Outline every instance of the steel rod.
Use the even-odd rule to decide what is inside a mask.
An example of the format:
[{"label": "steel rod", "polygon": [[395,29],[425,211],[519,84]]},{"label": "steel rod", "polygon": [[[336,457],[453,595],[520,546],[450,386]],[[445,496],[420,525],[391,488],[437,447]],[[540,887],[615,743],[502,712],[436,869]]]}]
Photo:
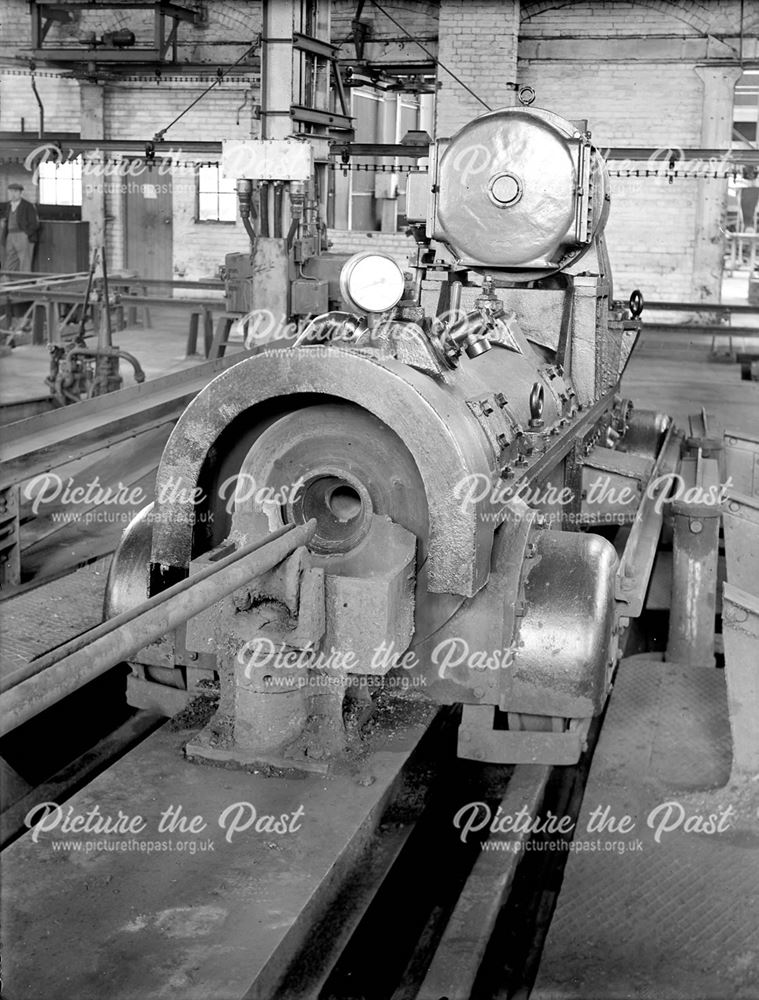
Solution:
[{"label": "steel rod", "polygon": [[263,540],[242,548],[132,609],[79,636],[33,662],[37,672],[0,694],[0,737],[13,730],[192,617],[274,567],[313,536],[317,523],[313,519],[304,525],[287,527]]}]

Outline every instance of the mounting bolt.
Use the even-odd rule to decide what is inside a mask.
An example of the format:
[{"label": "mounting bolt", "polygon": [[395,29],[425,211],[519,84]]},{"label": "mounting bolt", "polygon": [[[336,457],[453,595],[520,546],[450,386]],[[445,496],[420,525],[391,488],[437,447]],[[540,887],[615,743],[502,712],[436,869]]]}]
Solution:
[{"label": "mounting bolt", "polygon": [[732,512],[736,513],[739,512],[740,508],[739,504],[734,501],[730,501],[728,505],[728,509]]},{"label": "mounting bolt", "polygon": [[734,607],[727,612],[727,614],[723,613],[723,622],[734,623],[743,623],[747,621],[748,615],[747,611],[738,607]]},{"label": "mounting bolt", "polygon": [[189,660],[194,661],[198,659],[198,653],[193,651],[188,652]]},{"label": "mounting bolt", "polygon": [[485,696],[485,689],[479,686],[474,688],[473,693],[476,698],[481,699]]},{"label": "mounting bolt", "polygon": [[702,521],[698,520],[691,520],[689,523],[689,529],[691,533],[698,534],[703,530],[703,525]]}]

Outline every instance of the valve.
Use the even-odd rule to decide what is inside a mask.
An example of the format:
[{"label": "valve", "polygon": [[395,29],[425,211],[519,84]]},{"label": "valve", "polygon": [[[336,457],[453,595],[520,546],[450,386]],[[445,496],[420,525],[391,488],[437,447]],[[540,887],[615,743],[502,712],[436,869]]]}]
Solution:
[{"label": "valve", "polygon": [[631,293],[629,300],[629,307],[632,318],[637,319],[642,313],[644,306],[644,301],[642,293],[638,288]]}]

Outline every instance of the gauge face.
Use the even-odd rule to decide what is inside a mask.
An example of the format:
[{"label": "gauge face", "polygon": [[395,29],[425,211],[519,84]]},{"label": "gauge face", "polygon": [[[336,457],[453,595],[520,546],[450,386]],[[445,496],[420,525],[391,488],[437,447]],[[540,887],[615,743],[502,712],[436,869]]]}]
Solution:
[{"label": "gauge face", "polygon": [[394,307],[402,299],[405,282],[403,271],[393,258],[373,252],[364,252],[355,255],[346,262],[341,271],[340,280],[341,293],[353,308],[365,313],[383,313]]}]

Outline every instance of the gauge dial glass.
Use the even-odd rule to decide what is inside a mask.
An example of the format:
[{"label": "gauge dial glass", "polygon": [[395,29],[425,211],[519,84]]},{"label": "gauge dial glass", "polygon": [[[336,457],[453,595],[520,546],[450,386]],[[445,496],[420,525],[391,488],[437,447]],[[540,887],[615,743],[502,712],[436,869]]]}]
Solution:
[{"label": "gauge dial glass", "polygon": [[397,263],[391,257],[373,253],[365,253],[350,259],[344,266],[341,276],[341,286],[344,296],[361,311],[369,313],[381,313],[393,308],[399,302],[403,295],[405,281],[403,272]]}]

